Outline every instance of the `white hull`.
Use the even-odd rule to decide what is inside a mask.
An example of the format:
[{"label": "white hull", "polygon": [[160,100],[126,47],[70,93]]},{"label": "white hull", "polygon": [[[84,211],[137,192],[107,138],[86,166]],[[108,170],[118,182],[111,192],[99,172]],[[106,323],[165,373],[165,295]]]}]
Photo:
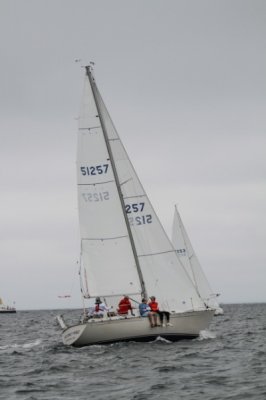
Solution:
[{"label": "white hull", "polygon": [[0,308],[0,314],[7,313],[16,313],[16,309],[14,307],[4,306],[6,305],[1,305]]},{"label": "white hull", "polygon": [[214,310],[205,310],[203,311],[193,311],[184,313],[172,314],[170,322],[174,326],[158,327],[151,327],[148,318],[137,317],[118,319],[114,318],[90,321],[72,326],[65,329],[62,334],[63,343],[66,345],[72,345],[78,347],[99,344],[104,344],[125,341],[148,341],[156,339],[159,336],[168,340],[175,341],[186,338],[196,338],[202,330],[207,329],[213,316]]}]

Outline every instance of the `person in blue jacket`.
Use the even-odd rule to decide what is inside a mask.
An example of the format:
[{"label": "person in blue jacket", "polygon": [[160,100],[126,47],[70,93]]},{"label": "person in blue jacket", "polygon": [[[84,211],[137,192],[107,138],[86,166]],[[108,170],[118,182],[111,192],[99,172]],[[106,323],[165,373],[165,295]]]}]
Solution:
[{"label": "person in blue jacket", "polygon": [[151,309],[147,303],[147,301],[144,297],[142,300],[142,303],[139,304],[139,308],[140,316],[143,317],[148,317],[150,322],[151,327],[159,326],[157,324],[157,313],[152,312]]}]

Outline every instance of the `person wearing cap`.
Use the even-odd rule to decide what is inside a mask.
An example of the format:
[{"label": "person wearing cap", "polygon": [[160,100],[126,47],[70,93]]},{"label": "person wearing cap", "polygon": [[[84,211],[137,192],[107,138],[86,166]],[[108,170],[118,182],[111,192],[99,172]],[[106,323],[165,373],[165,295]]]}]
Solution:
[{"label": "person wearing cap", "polygon": [[104,312],[107,311],[111,310],[109,309],[111,308],[107,307],[105,303],[101,301],[100,297],[96,297],[95,301],[95,305],[94,306],[89,308],[88,316],[91,317],[93,317],[100,318],[104,316]]},{"label": "person wearing cap", "polygon": [[133,309],[133,308],[130,301],[128,296],[126,294],[120,301],[118,305],[118,307],[117,311],[119,315],[128,315],[128,311],[131,311],[131,315],[134,316]]},{"label": "person wearing cap", "polygon": [[160,311],[159,309],[158,302],[156,302],[156,300],[155,296],[151,296],[150,299],[151,300],[148,304],[151,310],[159,315],[160,321],[161,326],[165,326],[164,322],[163,324],[163,320],[164,316],[166,320],[166,325],[168,326],[172,326],[172,324],[170,322],[170,313],[167,311]]}]

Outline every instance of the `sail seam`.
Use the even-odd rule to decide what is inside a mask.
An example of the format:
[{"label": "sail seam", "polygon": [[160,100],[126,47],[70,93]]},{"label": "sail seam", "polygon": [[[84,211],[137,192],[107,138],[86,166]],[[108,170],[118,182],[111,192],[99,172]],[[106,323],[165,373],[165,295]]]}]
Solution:
[{"label": "sail seam", "polygon": [[[116,297],[120,297],[125,295],[124,292],[120,292],[122,293],[106,294],[98,293],[97,292],[97,296],[99,295],[100,297],[109,298],[109,297],[112,298],[115,296]],[[136,292],[130,293],[132,292],[127,292],[127,295],[132,296],[137,295],[137,296],[141,295],[141,292]],[[93,295],[92,295],[87,298],[91,298],[95,297],[96,296],[96,293],[95,296]]]},{"label": "sail seam", "polygon": [[95,126],[93,127],[88,127],[82,128],[78,128],[78,130],[87,130],[98,129],[102,127],[100,126]]},{"label": "sail seam", "polygon": [[147,197],[147,195],[146,194],[142,194],[142,195],[127,196],[124,197],[124,199],[138,198],[141,197]]},{"label": "sail seam", "polygon": [[90,186],[99,185],[103,184],[102,185],[110,183],[112,183],[115,181],[113,180],[109,181],[100,182],[90,183],[78,183],[77,186]]},{"label": "sail seam", "polygon": [[124,235],[124,236],[111,237],[105,238],[82,238],[82,240],[93,241],[98,241],[113,240],[117,239],[128,238],[128,235]]},{"label": "sail seam", "polygon": [[170,250],[168,251],[153,253],[138,255],[138,257],[144,257],[157,255],[169,253],[174,253],[177,251],[173,250]]}]

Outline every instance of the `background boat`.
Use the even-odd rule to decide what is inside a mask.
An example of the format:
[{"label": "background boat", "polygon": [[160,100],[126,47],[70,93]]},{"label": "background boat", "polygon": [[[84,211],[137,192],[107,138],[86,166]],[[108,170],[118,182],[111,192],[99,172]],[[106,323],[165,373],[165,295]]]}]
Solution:
[{"label": "background boat", "polygon": [[204,301],[207,306],[215,309],[215,315],[223,315],[223,310],[218,303],[217,298],[220,295],[213,292],[206,276],[193,248],[190,240],[180,215],[178,211],[177,206],[175,206],[174,218],[173,222],[172,235],[172,241],[181,262],[192,280],[199,295]]},{"label": "background boat", "polygon": [[1,298],[0,299],[0,312],[1,314],[6,313],[16,313],[16,309],[15,307],[11,307],[9,306],[4,304]]}]

